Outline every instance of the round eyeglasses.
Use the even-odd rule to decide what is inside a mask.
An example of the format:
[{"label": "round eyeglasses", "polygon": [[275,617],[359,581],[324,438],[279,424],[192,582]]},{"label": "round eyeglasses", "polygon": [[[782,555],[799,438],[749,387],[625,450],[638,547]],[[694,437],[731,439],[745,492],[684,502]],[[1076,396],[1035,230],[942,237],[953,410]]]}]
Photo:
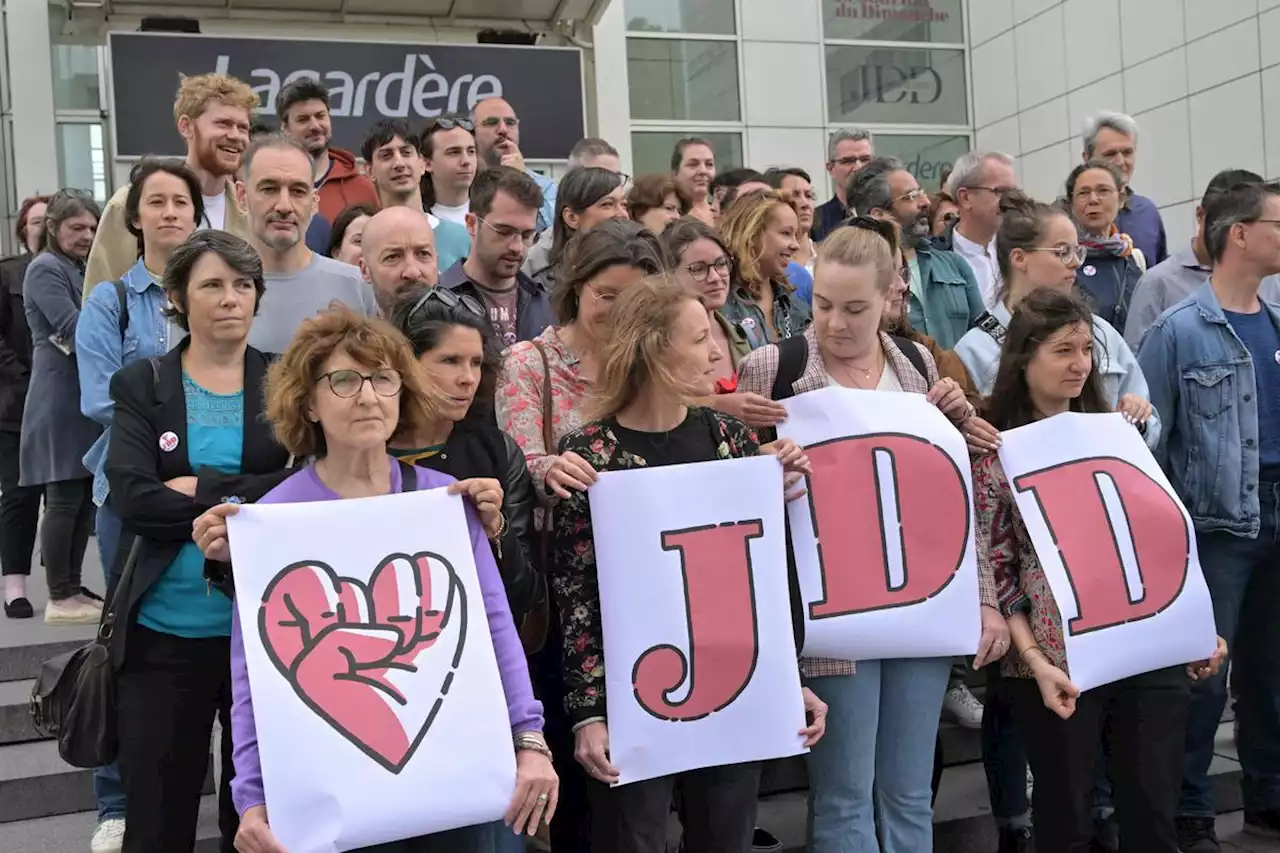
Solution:
[{"label": "round eyeglasses", "polygon": [[383,397],[395,397],[402,388],[402,379],[399,371],[391,368],[380,368],[367,375],[355,370],[343,369],[329,372],[318,377],[317,382],[325,379],[334,395],[343,399],[350,399],[359,395],[365,383],[368,381],[376,395]]}]

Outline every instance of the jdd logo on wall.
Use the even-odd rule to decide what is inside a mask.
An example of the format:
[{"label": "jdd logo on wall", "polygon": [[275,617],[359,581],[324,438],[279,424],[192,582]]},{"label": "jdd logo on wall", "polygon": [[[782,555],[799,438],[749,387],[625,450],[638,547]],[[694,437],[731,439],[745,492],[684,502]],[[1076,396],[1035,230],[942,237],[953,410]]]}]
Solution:
[{"label": "jdd logo on wall", "polygon": [[581,52],[575,48],[383,43],[213,37],[163,34],[112,33],[109,40],[117,158],[135,158],[149,153],[180,155],[186,152],[172,120],[172,106],[181,76],[213,72],[230,74],[247,82],[260,96],[263,114],[273,115],[275,100],[282,86],[302,77],[318,78],[330,91],[335,146],[357,152],[368,129],[381,118],[404,118],[417,130],[435,116],[466,113],[480,100],[498,95],[510,101],[521,119],[521,150],[529,160],[561,160],[584,133]]}]

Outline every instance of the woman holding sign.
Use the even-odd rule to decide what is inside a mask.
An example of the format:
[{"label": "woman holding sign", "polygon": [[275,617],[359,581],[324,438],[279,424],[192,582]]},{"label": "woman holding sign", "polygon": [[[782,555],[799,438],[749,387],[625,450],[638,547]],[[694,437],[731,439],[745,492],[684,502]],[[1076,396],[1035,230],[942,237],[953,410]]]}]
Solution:
[{"label": "woman holding sign", "polygon": [[[968,369],[980,393],[992,394],[1002,346],[1011,317],[1028,294],[1043,286],[1068,295],[1076,289],[1077,273],[1087,250],[1077,240],[1075,224],[1058,208],[1031,199],[1017,191],[1010,191],[1001,198],[1002,221],[996,239],[997,259],[1004,284],[999,300],[957,343],[955,350]],[[1094,353],[1098,364],[1098,378],[1108,405],[1138,426],[1150,447],[1156,447],[1161,431],[1159,416],[1148,401],[1149,392],[1147,383],[1135,357],[1121,335],[1109,322],[1095,314],[1093,318]],[[975,420],[968,431],[971,445],[994,450],[997,438],[983,427],[981,420]]]},{"label": "woman holding sign", "polygon": [[[975,457],[973,475],[978,559],[982,572],[995,577],[1001,610],[1008,618],[1014,649],[1002,662],[1002,688],[1008,697],[1036,781],[1033,799],[1035,849],[1040,853],[1074,853],[1088,848],[1094,830],[1091,809],[1095,761],[1104,730],[1108,735],[1121,849],[1157,853],[1175,853],[1178,849],[1174,815],[1180,788],[1190,681],[1215,674],[1227,649],[1221,640],[1213,660],[1136,675],[1083,693],[1071,681],[1065,656],[1062,617],[997,453]],[[1081,298],[1045,287],[1027,295],[1011,319],[993,391],[984,413],[997,429],[1008,430],[1065,412],[1110,412],[1093,354],[1097,321]]]},{"label": "woman holding sign", "polygon": [[[850,838],[858,839],[856,849],[911,853],[932,849],[931,787],[935,740],[951,665],[949,657],[860,662],[856,677],[852,661],[803,658],[802,670],[815,690],[830,703],[829,736],[809,755],[810,805],[809,849],[815,853],[845,850]],[[854,225],[837,229],[819,246],[813,295],[814,323],[802,336],[755,351],[742,364],[739,389],[780,399],[829,386],[924,394],[959,428],[975,413],[959,382],[939,376],[934,360],[922,345],[881,332],[886,303],[900,271],[899,259],[877,224],[855,221]],[[1007,649],[1007,631],[987,575],[981,578],[983,631],[976,666]],[[883,847],[877,837],[877,815]]]},{"label": "woman holding sign", "polygon": [[[595,420],[564,438],[562,449],[578,454],[600,472],[754,456],[762,452],[777,454],[794,483],[808,467],[807,459],[790,440],[760,448],[753,432],[738,420],[689,402],[711,394],[717,362],[723,357],[712,336],[706,309],[679,284],[666,278],[653,278],[631,286],[618,300],[613,313],[612,333],[603,350],[594,400]],[[620,776],[609,759],[609,731],[606,712],[604,649],[589,496],[575,490],[557,513],[552,583],[563,622],[565,704],[574,721],[576,758],[596,782],[591,785],[593,850],[615,853],[648,853],[665,849],[666,827],[675,786],[679,784],[685,803],[687,850],[747,853],[751,849],[760,775],[759,762],[707,768],[608,788]],[[802,731],[807,746],[819,741],[825,729],[825,705],[805,687],[804,702],[812,723]]]},{"label": "woman holding sign", "polygon": [[[541,705],[533,696],[525,660],[490,544],[502,531],[500,504],[469,481],[459,482],[447,475],[399,462],[386,452],[388,443],[399,434],[414,434],[431,421],[438,404],[426,390],[427,379],[405,339],[391,325],[338,308],[304,322],[283,358],[272,367],[267,386],[267,416],[281,442],[297,457],[316,460],[271,491],[260,503],[290,503],[350,499],[449,486],[450,492],[468,495],[475,509],[466,513],[485,610],[507,704],[517,759],[516,790],[504,820],[512,832],[532,834],[555,813],[558,786],[542,730]],[[232,627],[230,673],[234,700],[231,715],[237,774],[231,791],[241,820],[235,848],[246,853],[285,853],[270,829],[242,631],[237,614]],[[492,851],[494,826],[483,825],[370,848],[381,853]],[[209,560],[229,561],[226,516],[236,513],[235,504],[222,504],[195,520],[194,539]]]}]

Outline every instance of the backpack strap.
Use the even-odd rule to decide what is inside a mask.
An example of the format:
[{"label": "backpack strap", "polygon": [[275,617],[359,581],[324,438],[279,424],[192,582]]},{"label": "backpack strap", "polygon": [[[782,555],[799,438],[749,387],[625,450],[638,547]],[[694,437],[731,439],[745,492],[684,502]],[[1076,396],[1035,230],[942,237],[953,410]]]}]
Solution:
[{"label": "backpack strap", "polygon": [[401,493],[418,491],[418,477],[416,467],[407,463],[402,460],[397,460],[401,470],[402,478],[402,484]]},{"label": "backpack strap", "polygon": [[152,357],[148,359],[152,372],[154,388],[158,391],[160,384],[160,361],[159,357]]},{"label": "backpack strap", "polygon": [[127,300],[126,286],[122,279],[115,279],[113,283],[119,306],[119,332],[122,343],[124,339],[129,325],[129,318]]},{"label": "backpack strap", "polygon": [[794,396],[793,385],[801,376],[807,367],[808,351],[808,339],[802,335],[781,339],[777,345],[779,354],[778,370],[771,392],[772,400],[779,401]]},{"label": "backpack strap", "polygon": [[900,352],[912,365],[928,383],[928,370],[919,347],[908,338],[897,335],[890,335],[890,339]]}]

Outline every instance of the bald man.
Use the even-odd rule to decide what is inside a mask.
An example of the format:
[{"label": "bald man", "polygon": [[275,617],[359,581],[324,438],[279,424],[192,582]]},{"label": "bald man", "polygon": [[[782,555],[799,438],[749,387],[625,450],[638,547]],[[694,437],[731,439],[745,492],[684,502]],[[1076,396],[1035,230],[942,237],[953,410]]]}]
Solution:
[{"label": "bald man", "polygon": [[390,207],[376,213],[366,224],[362,237],[361,273],[372,288],[383,316],[390,316],[390,310],[396,299],[404,293],[436,285],[438,281],[438,266],[434,234],[426,217],[420,212],[407,207]]},{"label": "bald man", "polygon": [[496,97],[478,101],[472,111],[478,156],[484,165],[491,168],[503,165],[521,170],[533,178],[543,192],[543,204],[537,215],[537,228],[539,232],[550,230],[555,217],[556,185],[554,181],[527,167],[520,149],[520,121],[511,105],[504,99]]}]

